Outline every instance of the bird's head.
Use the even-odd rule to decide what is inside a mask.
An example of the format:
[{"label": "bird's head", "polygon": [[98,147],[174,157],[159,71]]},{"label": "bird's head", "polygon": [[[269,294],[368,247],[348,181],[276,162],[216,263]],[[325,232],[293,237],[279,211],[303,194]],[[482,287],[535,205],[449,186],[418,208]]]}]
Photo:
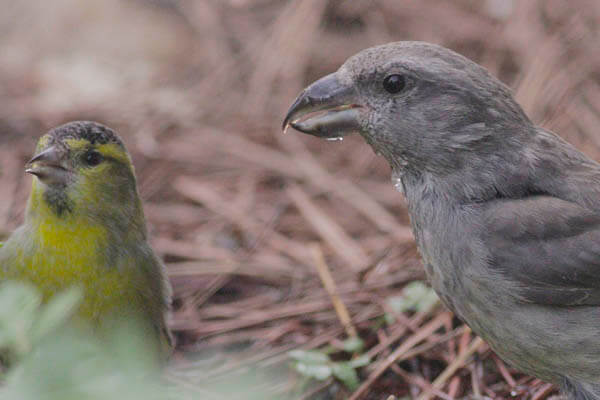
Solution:
[{"label": "bird's head", "polygon": [[122,141],[114,131],[98,123],[85,121],[75,121],[52,129],[39,140],[34,157],[28,162],[26,172],[35,176],[30,207],[38,209],[50,209],[56,216],[65,217],[72,215],[86,216],[98,219],[118,215],[117,211],[129,213],[138,213],[139,203],[134,172],[130,157]]},{"label": "bird's head", "polygon": [[499,141],[511,141],[515,126],[531,126],[529,120],[513,99],[508,88],[492,76],[481,66],[446,48],[422,42],[398,42],[366,49],[348,59],[337,71],[318,80],[306,88],[293,103],[284,121],[284,130],[289,125],[300,131],[320,137],[331,138],[341,137],[354,131],[359,132],[375,150],[385,156],[393,167],[432,171],[442,173],[458,168],[469,159],[462,154],[475,150],[479,152],[492,151]]}]

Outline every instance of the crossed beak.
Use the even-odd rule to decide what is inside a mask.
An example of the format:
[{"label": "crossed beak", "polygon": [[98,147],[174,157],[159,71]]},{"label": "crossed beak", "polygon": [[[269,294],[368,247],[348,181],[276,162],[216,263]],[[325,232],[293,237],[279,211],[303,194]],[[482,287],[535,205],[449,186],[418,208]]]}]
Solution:
[{"label": "crossed beak", "polygon": [[364,109],[357,101],[357,95],[355,89],[352,85],[341,83],[336,73],[332,73],[316,81],[301,92],[290,108],[283,122],[284,131],[290,126],[299,131],[319,137],[332,139],[341,137],[361,129],[360,118]]},{"label": "crossed beak", "polygon": [[34,175],[43,182],[47,184],[64,184],[67,182],[69,175],[69,169],[65,166],[66,152],[55,146],[51,146],[35,156],[30,160],[28,161],[25,172]]}]

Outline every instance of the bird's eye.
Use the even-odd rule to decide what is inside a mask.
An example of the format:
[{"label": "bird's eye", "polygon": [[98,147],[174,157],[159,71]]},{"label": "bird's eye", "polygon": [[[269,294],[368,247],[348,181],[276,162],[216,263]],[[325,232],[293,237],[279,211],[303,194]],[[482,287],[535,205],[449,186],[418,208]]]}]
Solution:
[{"label": "bird's eye", "polygon": [[386,91],[391,94],[395,94],[401,92],[404,88],[406,84],[406,80],[405,80],[404,76],[397,74],[393,74],[386,77],[383,82],[383,86]]},{"label": "bird's eye", "polygon": [[85,153],[84,158],[85,163],[90,166],[95,166],[101,163],[103,159],[103,158],[102,154],[95,150],[90,150]]}]

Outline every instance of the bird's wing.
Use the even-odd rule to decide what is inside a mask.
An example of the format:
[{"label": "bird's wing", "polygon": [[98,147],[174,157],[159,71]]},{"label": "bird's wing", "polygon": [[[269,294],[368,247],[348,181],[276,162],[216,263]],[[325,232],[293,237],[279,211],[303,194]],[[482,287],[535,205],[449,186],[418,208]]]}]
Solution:
[{"label": "bird's wing", "polygon": [[587,305],[600,305],[600,215],[570,202],[547,196],[534,196],[529,198],[498,200],[487,204],[484,211],[485,227],[483,242],[489,253],[490,266],[514,281],[519,285],[520,295],[524,300],[541,304],[564,306]]},{"label": "bird's wing", "polygon": [[159,343],[162,354],[166,356],[170,354],[174,344],[174,340],[167,326],[166,319],[171,303],[171,289],[166,279],[166,273],[164,269],[164,265],[154,253],[148,243],[144,243],[136,250],[140,250],[136,258],[138,261],[136,266],[142,274],[139,281],[144,282],[141,289],[141,293],[145,300],[145,304],[148,313],[160,340]]}]

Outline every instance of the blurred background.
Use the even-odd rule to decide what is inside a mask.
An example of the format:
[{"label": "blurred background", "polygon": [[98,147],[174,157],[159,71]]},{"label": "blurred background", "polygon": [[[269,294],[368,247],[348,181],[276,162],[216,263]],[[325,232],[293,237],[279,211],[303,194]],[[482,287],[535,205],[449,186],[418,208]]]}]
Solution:
[{"label": "blurred background", "polygon": [[75,119],[97,120],[118,130],[132,154],[155,249],[164,258],[175,293],[172,327],[179,343],[172,367],[180,381],[201,387],[207,382],[230,381],[246,370],[276,369],[278,378],[264,389],[269,393],[307,399],[414,397],[458,398],[469,395],[503,398],[543,399],[556,394],[551,386],[520,374],[506,366],[433,300],[426,286],[405,285],[424,279],[401,195],[391,186],[388,166],[358,137],[348,137],[342,142],[327,142],[293,132],[281,133],[281,122],[288,107],[304,85],[337,69],[344,60],[363,48],[396,40],[424,40],[449,47],[484,65],[513,89],[516,97],[533,121],[560,134],[592,157],[600,160],[600,3],[596,0],[459,0],[451,2],[440,0],[90,0],[16,1],[0,0],[0,231],[4,237],[21,223],[31,180],[23,171],[37,138],[54,126]]}]

